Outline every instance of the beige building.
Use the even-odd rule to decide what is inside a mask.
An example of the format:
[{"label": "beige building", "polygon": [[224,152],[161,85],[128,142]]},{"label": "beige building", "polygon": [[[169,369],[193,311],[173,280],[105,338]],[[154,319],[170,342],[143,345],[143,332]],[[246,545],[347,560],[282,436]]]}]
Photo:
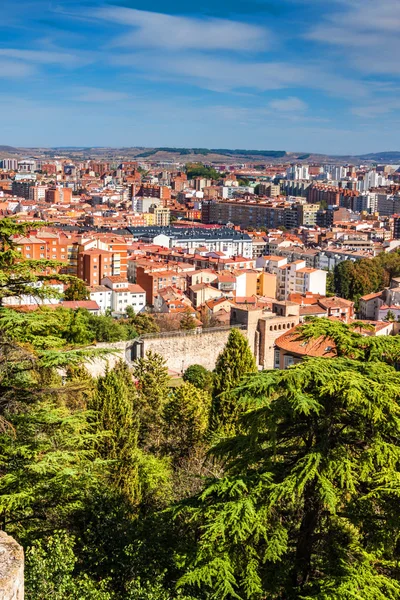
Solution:
[{"label": "beige building", "polygon": [[263,271],[258,274],[257,283],[257,295],[261,296],[265,296],[271,298],[276,298],[277,284],[277,278],[276,274],[270,273]]},{"label": "beige building", "polygon": [[202,283],[198,283],[200,284],[192,285],[189,289],[189,297],[194,307],[197,308],[206,302],[213,299],[219,298],[223,295],[220,290],[217,289],[208,284]]},{"label": "beige building", "polygon": [[145,220],[146,226],[159,226],[164,227],[170,225],[170,209],[165,207],[159,206],[151,206],[148,213],[143,213],[142,216]]}]

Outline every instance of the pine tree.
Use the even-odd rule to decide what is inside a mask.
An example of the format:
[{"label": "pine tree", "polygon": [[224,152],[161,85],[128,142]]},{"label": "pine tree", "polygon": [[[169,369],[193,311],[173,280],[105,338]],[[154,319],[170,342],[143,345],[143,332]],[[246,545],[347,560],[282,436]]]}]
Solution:
[{"label": "pine tree", "polygon": [[182,506],[181,511],[197,524],[196,557],[188,559],[187,572],[180,581],[180,586],[198,587],[210,599],[282,600],[291,599],[346,600],[352,598],[371,600],[396,600],[400,595],[398,564],[400,557],[400,512],[398,507],[400,450],[400,375],[393,367],[377,361],[368,363],[342,358],[330,360],[320,358],[307,360],[285,371],[266,371],[248,378],[236,393],[252,408],[242,416],[242,434],[215,445],[212,455],[225,461],[225,476],[210,482],[202,493]]},{"label": "pine tree", "polygon": [[175,459],[183,456],[187,456],[195,449],[198,444],[202,442],[208,429],[211,405],[211,398],[208,393],[199,389],[190,383],[187,383],[174,389],[164,408],[163,416],[166,444],[172,453]]},{"label": "pine tree", "polygon": [[218,358],[214,372],[214,381],[212,415],[212,426],[214,429],[219,428],[227,432],[235,429],[239,413],[241,409],[236,397],[231,394],[232,390],[236,388],[243,376],[249,373],[257,371],[255,360],[245,336],[237,329],[232,329],[230,333],[226,346]]},{"label": "pine tree", "polygon": [[93,410],[96,435],[100,435],[98,442],[98,452],[102,458],[113,461],[110,470],[110,477],[114,486],[125,494],[133,503],[138,502],[140,495],[138,470],[139,466],[137,444],[139,424],[134,412],[137,405],[137,392],[132,380],[132,376],[125,362],[119,361],[113,369],[106,372],[104,376],[99,378],[97,382],[97,389],[92,399],[89,403],[89,409]]},{"label": "pine tree", "polygon": [[50,401],[38,399],[30,405],[25,404],[23,396],[15,389],[19,402],[13,405],[11,410],[5,411],[5,417],[11,427],[0,433],[0,519],[3,529],[23,539],[29,533],[63,527],[82,501],[87,491],[101,476],[102,463],[94,457],[94,437],[90,432],[86,414],[77,412],[72,415],[69,410]]},{"label": "pine tree", "polygon": [[140,423],[140,440],[142,447],[147,449],[160,447],[161,439],[162,414],[165,403],[170,392],[169,385],[170,378],[167,371],[166,362],[159,354],[148,351],[145,357],[137,360],[133,366],[133,374],[137,381],[139,397]]}]

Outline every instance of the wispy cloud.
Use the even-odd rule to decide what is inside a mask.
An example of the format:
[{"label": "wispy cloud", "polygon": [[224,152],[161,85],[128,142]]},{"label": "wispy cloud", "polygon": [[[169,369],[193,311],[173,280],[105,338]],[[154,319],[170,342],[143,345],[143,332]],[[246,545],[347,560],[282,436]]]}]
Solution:
[{"label": "wispy cloud", "polygon": [[24,78],[32,75],[36,72],[35,69],[32,65],[24,63],[24,62],[8,60],[0,60],[0,77],[7,78]]},{"label": "wispy cloud", "polygon": [[266,28],[242,22],[213,18],[196,18],[172,15],[113,6],[101,8],[90,14],[106,21],[116,23],[126,27],[131,27],[130,31],[116,38],[113,43],[120,46],[132,46],[146,48],[157,48],[182,50],[186,49],[248,51],[255,51],[264,49],[270,45],[273,36]]},{"label": "wispy cloud", "polygon": [[127,99],[129,97],[128,94],[121,92],[112,90],[108,90],[97,88],[80,88],[79,93],[75,96],[75,100],[83,102],[98,103],[111,103],[116,102]]},{"label": "wispy cloud", "polygon": [[305,111],[307,108],[307,104],[300,99],[296,97],[287,97],[289,98],[278,99],[274,100],[269,103],[269,107],[274,110],[281,112],[288,113],[295,113]]},{"label": "wispy cloud", "polygon": [[225,92],[233,90],[244,90],[263,91],[296,88],[302,87],[322,90],[330,94],[350,98],[359,98],[367,95],[367,88],[362,82],[354,81],[332,73],[327,73],[323,65],[315,63],[276,62],[254,61],[247,61],[233,57],[223,58],[213,57],[200,53],[188,53],[184,55],[175,53],[143,53],[137,54],[110,55],[109,59],[113,65],[141,71],[146,75],[157,75],[164,80],[168,77],[177,79],[193,85],[216,91]]},{"label": "wispy cloud", "polygon": [[36,50],[32,49],[28,50],[24,50],[12,48],[2,48],[0,51],[0,58],[5,57],[13,59],[17,61],[21,60],[26,62],[45,65],[49,65],[54,64],[66,67],[71,67],[82,66],[91,62],[92,60],[87,53],[74,54],[67,52],[52,51],[46,50]]},{"label": "wispy cloud", "polygon": [[304,34],[306,38],[327,45],[333,46],[342,51],[347,64],[366,74],[400,74],[400,65],[398,58],[400,51],[400,38],[398,34],[400,27],[400,13],[398,0],[347,0],[336,0],[337,7],[330,11],[321,22],[317,24]]}]

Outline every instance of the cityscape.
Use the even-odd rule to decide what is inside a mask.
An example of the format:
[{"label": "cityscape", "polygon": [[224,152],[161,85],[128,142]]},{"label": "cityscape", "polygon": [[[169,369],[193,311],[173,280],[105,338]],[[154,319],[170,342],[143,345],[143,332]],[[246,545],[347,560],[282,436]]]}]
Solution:
[{"label": "cityscape", "polygon": [[246,0],[161,3],[157,0],[78,1],[2,0],[0,72],[0,600],[400,600],[400,288],[399,5],[395,0]]}]

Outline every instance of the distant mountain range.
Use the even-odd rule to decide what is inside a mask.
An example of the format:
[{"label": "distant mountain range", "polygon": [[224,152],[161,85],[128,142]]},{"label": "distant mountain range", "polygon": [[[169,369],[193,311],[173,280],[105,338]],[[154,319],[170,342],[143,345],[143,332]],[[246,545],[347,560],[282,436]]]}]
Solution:
[{"label": "distant mountain range", "polygon": [[400,164],[400,151],[388,151],[358,155],[334,155],[276,150],[227,149],[168,147],[156,147],[152,148],[140,147],[123,147],[119,148],[103,147],[79,147],[72,146],[47,148],[43,147],[25,148],[0,145],[0,158],[9,155],[25,156],[29,155],[36,156],[45,156],[49,158],[62,155],[66,156],[99,159],[104,158],[115,159],[148,159],[162,161],[194,162],[199,161],[218,163],[227,163],[240,161],[247,162],[251,160],[255,162],[294,162],[298,161],[317,162],[337,161],[344,162],[376,162]]}]

